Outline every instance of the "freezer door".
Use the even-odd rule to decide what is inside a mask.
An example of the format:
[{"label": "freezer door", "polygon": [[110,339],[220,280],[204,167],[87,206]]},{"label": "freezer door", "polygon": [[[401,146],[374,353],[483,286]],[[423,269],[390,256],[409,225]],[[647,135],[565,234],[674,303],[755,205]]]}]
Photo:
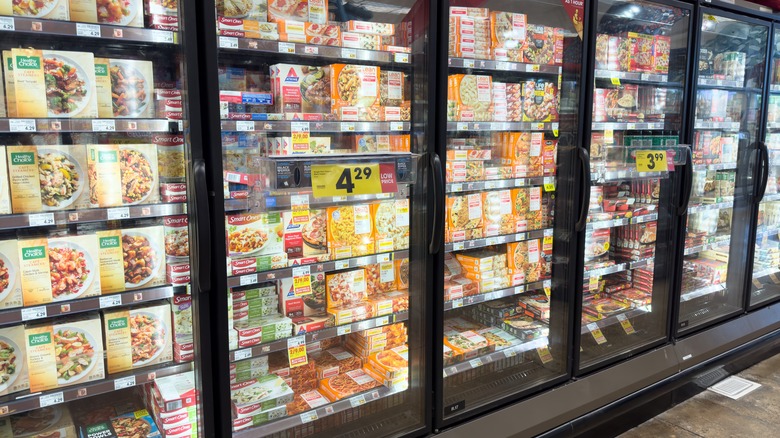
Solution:
[{"label": "freezer door", "polygon": [[576,288],[582,291],[579,297],[577,369],[579,373],[585,373],[668,340],[668,319],[672,289],[674,226],[677,218],[675,193],[680,189],[680,171],[687,161],[686,146],[680,146],[683,128],[685,91],[689,85],[686,80],[691,8],[681,3],[600,1],[598,5],[595,36],[595,62],[589,147],[591,180],[583,246],[584,272]]},{"label": "freezer door", "polygon": [[568,322],[566,276],[566,255],[572,222],[560,195],[574,189],[559,187],[560,172],[569,173],[578,136],[583,10],[567,2],[549,1],[510,3],[489,1],[476,8],[463,1],[453,1],[443,13],[441,37],[448,42],[448,65],[438,79],[446,82],[446,114],[441,115],[441,125],[446,126],[439,154],[444,164],[446,212],[439,226],[444,226],[444,243],[438,257],[444,272],[436,273],[440,284],[436,331],[437,427],[442,427],[567,378]]},{"label": "freezer door", "polygon": [[692,144],[694,176],[688,212],[682,273],[682,283],[677,330],[681,334],[707,326],[742,312],[746,302],[745,280],[750,229],[750,218],[757,182],[755,175],[759,158],[766,156],[758,141],[763,117],[762,102],[769,28],[767,24],[704,9],[699,18],[697,57],[695,105]]}]

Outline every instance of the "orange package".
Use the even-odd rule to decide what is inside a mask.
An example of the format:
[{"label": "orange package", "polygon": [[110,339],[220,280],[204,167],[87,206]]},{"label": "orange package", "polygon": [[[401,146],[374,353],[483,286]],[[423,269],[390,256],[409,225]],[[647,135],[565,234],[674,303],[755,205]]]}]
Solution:
[{"label": "orange package", "polygon": [[492,77],[484,75],[475,75],[455,74],[448,77],[448,105],[452,105],[455,112],[455,121],[492,121],[493,117],[492,102]]},{"label": "orange package", "polygon": [[542,197],[542,187],[528,187],[522,188],[512,189],[512,206],[515,219],[515,231],[518,232],[541,229],[543,224]]},{"label": "orange package", "polygon": [[327,305],[328,309],[360,302],[366,297],[366,279],[364,269],[360,268],[354,270],[346,271],[333,274],[326,274]]},{"label": "orange package", "polygon": [[319,391],[333,402],[337,401],[354,394],[366,391],[382,385],[361,369],[357,369],[320,381]]},{"label": "orange package", "polygon": [[526,39],[527,18],[525,14],[496,11],[492,11],[490,16],[491,22],[491,35],[493,52],[495,60],[523,62],[523,50]]},{"label": "orange package", "polygon": [[327,207],[327,220],[328,248],[333,259],[340,259],[371,254],[375,254],[374,231],[372,224],[370,208],[368,204],[358,204],[349,206]]},{"label": "orange package", "polygon": [[408,258],[403,258],[395,261],[395,265],[396,271],[395,275],[396,279],[396,288],[399,290],[407,290],[409,287],[409,274],[410,270]]},{"label": "orange package", "polygon": [[391,380],[408,375],[409,368],[408,359],[408,347],[404,345],[395,348],[370,355],[368,361],[368,365],[378,374],[385,379]]},{"label": "orange package", "polygon": [[515,232],[515,222],[513,212],[511,190],[499,190],[501,191],[482,192],[483,214],[483,232],[485,237],[510,234]]},{"label": "orange package", "polygon": [[343,64],[332,64],[330,69],[331,79],[331,94],[333,111],[337,113],[343,108],[347,107],[360,108],[367,108],[379,106],[380,72],[380,67]]},{"label": "orange package", "polygon": [[540,132],[528,133],[530,132],[511,132],[504,137],[508,139],[504,143],[504,156],[509,164],[513,167],[513,173],[515,177],[531,177],[543,175],[543,159],[542,152],[544,140],[544,135]]}]

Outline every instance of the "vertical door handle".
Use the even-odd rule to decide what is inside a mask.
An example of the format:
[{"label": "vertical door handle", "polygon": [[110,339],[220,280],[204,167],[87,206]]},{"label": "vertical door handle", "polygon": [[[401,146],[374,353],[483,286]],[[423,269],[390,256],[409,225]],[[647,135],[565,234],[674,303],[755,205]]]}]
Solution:
[{"label": "vertical door handle", "polygon": [[575,226],[577,232],[584,230],[587,222],[587,216],[590,199],[590,190],[591,182],[589,154],[584,148],[578,147],[577,149],[581,168],[581,173],[580,180],[582,185],[581,189],[582,193],[580,209],[577,222]]},{"label": "vertical door handle", "polygon": [[677,215],[680,216],[686,214],[689,205],[692,192],[693,174],[693,170],[692,151],[690,147],[686,147],[686,162],[683,168],[684,174],[683,190],[680,202],[677,208]]},{"label": "vertical door handle", "polygon": [[212,279],[211,266],[211,235],[207,184],[206,179],[206,165],[204,159],[197,159],[192,162],[192,174],[193,188],[191,192],[193,199],[193,207],[191,218],[197,235],[191,241],[197,242],[193,262],[192,276],[199,288],[199,293],[207,293],[211,288]]},{"label": "vertical door handle", "polygon": [[429,162],[431,168],[433,181],[433,224],[431,234],[431,239],[429,245],[429,254],[437,254],[442,244],[444,224],[439,224],[440,219],[439,216],[444,214],[445,205],[444,200],[446,195],[444,192],[444,178],[441,161],[437,153],[433,153]]},{"label": "vertical door handle", "polygon": [[761,177],[759,182],[758,189],[756,195],[756,203],[760,203],[764,197],[768,183],[769,177],[769,153],[767,145],[763,142],[759,142],[760,172]]}]

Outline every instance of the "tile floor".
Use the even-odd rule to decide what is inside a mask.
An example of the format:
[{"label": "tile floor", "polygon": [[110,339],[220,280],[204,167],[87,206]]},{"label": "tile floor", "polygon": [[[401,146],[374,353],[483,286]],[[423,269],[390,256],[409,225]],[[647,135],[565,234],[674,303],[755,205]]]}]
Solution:
[{"label": "tile floor", "polygon": [[767,438],[780,436],[780,355],[776,355],[738,374],[740,377],[760,383],[761,387],[737,400],[733,400],[710,391],[705,391],[621,435],[620,438],[700,438],[719,438],[746,437]]}]

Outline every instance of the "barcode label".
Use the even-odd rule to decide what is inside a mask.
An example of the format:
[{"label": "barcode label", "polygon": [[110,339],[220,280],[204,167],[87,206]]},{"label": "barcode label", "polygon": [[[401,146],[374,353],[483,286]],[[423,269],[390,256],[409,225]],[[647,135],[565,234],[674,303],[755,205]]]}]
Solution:
[{"label": "barcode label", "polygon": [[114,389],[117,390],[128,388],[132,387],[136,385],[136,381],[135,376],[129,376],[124,378],[114,379]]},{"label": "barcode label", "polygon": [[113,295],[111,296],[103,296],[99,298],[99,305],[100,309],[105,308],[118,306],[122,304],[122,300],[120,295]]},{"label": "barcode label", "polygon": [[77,23],[76,34],[79,36],[98,38],[101,37],[101,31],[99,25],[88,24],[82,23]]},{"label": "barcode label", "polygon": [[115,220],[130,219],[130,211],[129,207],[120,207],[118,208],[112,208],[107,210],[107,220]]},{"label": "barcode label", "polygon": [[47,316],[47,310],[46,306],[37,306],[39,307],[25,308],[21,309],[21,316],[23,321],[28,321],[37,319],[46,318]]}]

